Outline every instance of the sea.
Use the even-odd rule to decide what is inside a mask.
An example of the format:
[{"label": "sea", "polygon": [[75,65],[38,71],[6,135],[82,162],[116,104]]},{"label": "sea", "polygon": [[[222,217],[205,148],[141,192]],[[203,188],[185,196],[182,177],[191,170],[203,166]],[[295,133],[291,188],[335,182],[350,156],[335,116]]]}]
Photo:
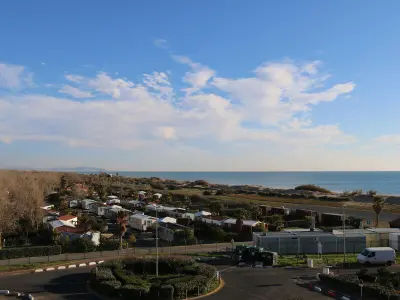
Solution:
[{"label": "sea", "polygon": [[157,177],[161,179],[184,180],[192,181],[202,179],[211,183],[233,185],[259,185],[271,188],[293,188],[299,185],[306,184],[314,184],[335,192],[351,191],[358,189],[362,189],[363,191],[374,190],[383,195],[400,195],[400,171],[362,172],[270,172],[134,172],[120,171],[118,175],[133,177]]}]

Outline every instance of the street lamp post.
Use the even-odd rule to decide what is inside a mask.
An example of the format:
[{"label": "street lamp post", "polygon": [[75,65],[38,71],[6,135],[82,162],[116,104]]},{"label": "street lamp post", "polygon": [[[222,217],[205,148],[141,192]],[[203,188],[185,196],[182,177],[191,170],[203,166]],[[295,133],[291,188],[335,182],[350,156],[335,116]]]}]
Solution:
[{"label": "street lamp post", "polygon": [[159,257],[158,240],[158,212],[157,207],[155,204],[156,218],[156,277],[158,277],[159,273],[158,267]]},{"label": "street lamp post", "polygon": [[360,300],[364,299],[363,298],[363,288],[364,284],[362,280],[359,280],[360,292]]},{"label": "street lamp post", "polygon": [[345,229],[346,231],[345,224],[345,205],[342,206],[343,218],[342,216],[343,220],[343,244],[344,260],[344,265],[346,262],[346,238]]}]

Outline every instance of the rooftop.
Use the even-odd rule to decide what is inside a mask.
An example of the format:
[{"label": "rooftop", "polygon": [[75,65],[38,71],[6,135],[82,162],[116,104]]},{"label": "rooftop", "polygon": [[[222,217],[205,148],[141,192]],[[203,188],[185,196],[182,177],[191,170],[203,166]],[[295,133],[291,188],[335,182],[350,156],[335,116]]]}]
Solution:
[{"label": "rooftop", "polygon": [[69,221],[77,218],[77,216],[71,215],[62,215],[64,216],[60,216],[58,219],[58,220],[65,221]]},{"label": "rooftop", "polygon": [[[261,222],[258,221],[252,220],[243,220],[243,225],[248,226],[253,226]],[[224,219],[223,223],[230,224],[236,224],[237,220],[237,219],[230,218],[225,220]]]}]

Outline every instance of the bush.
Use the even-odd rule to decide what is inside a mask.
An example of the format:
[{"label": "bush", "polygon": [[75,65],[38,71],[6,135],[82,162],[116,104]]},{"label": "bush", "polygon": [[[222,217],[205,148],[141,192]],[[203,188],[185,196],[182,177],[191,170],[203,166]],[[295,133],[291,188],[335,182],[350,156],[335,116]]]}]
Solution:
[{"label": "bush", "polygon": [[168,284],[167,285],[163,285],[159,287],[160,294],[159,298],[164,299],[173,299],[174,297],[174,287],[172,285]]},{"label": "bush", "polygon": [[204,293],[215,287],[216,282],[216,270],[213,266],[207,265],[198,265],[192,258],[171,256],[172,257],[161,257],[159,261],[159,277],[154,277],[155,269],[155,259],[151,257],[149,258],[133,258],[116,261],[109,261],[93,270],[90,277],[91,283],[98,292],[104,294],[112,296],[117,295],[116,290],[118,288],[118,294],[124,299],[133,299],[137,298],[146,299],[163,299],[167,300],[176,299],[183,299],[189,296],[197,296],[197,292]]},{"label": "bush", "polygon": [[127,284],[118,289],[123,299],[132,299],[144,297],[150,290],[150,286],[140,286],[132,284]]},{"label": "bush", "polygon": [[13,248],[1,249],[0,252],[0,260],[27,257],[36,257],[52,255],[59,255],[62,253],[62,249],[60,245],[56,245],[52,246],[43,246],[29,247]]},{"label": "bush", "polygon": [[154,182],[150,183],[150,186],[154,189],[163,190],[167,187],[165,185],[160,182]]},{"label": "bush", "polygon": [[94,269],[96,280],[100,281],[115,281],[116,279],[116,278],[113,274],[112,270],[110,268],[102,267],[98,267]]},{"label": "bush", "polygon": [[[321,274],[319,276],[321,281],[330,286],[346,293],[355,293],[359,292],[359,281],[357,275],[348,275],[332,276]],[[370,297],[376,299],[387,299],[393,290],[376,283],[370,283],[364,281],[365,285],[363,289],[365,296]]]},{"label": "bush", "polygon": [[329,194],[332,192],[328,190],[319,186],[314,185],[310,184],[306,185],[302,185],[295,187],[295,190],[309,191],[316,192],[325,193]]},{"label": "bush", "polygon": [[119,281],[113,280],[115,281],[108,281],[98,282],[94,281],[92,285],[98,293],[104,295],[108,296],[112,296],[116,295],[116,291],[121,287],[121,283]]},{"label": "bush", "polygon": [[223,195],[226,193],[222,190],[217,190],[215,195]]},{"label": "bush", "polygon": [[212,195],[211,191],[206,190],[206,191],[203,192],[204,197],[205,196],[209,196]]}]

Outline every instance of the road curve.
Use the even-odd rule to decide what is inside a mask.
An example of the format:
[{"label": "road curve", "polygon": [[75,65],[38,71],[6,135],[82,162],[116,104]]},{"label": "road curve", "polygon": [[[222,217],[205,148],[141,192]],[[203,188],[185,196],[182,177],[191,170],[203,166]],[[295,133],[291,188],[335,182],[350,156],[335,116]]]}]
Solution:
[{"label": "road curve", "polygon": [[54,271],[39,273],[32,273],[20,275],[8,276],[1,277],[0,282],[0,290],[4,289],[33,294],[32,295],[38,300],[101,300],[87,291],[86,283],[88,279],[90,271],[92,267],[77,268],[77,269]]},{"label": "road curve", "polygon": [[[296,271],[286,271],[282,269],[275,269],[271,270],[247,268],[247,269],[224,266],[220,266],[221,273],[226,283],[224,288],[219,292],[208,297],[211,300],[240,300],[244,299],[253,300],[264,300],[286,299],[289,295],[296,294],[307,296],[305,299],[321,300],[326,298],[320,295],[316,294],[295,286],[290,277],[296,275]],[[33,295],[37,300],[103,300],[98,297],[88,292],[86,284],[91,268],[86,267],[76,269],[38,273],[33,273],[21,275],[7,276],[2,277],[0,281],[0,289],[5,289],[29,293]],[[315,270],[303,271],[299,273],[314,274]],[[280,296],[286,296],[281,299]]]}]

